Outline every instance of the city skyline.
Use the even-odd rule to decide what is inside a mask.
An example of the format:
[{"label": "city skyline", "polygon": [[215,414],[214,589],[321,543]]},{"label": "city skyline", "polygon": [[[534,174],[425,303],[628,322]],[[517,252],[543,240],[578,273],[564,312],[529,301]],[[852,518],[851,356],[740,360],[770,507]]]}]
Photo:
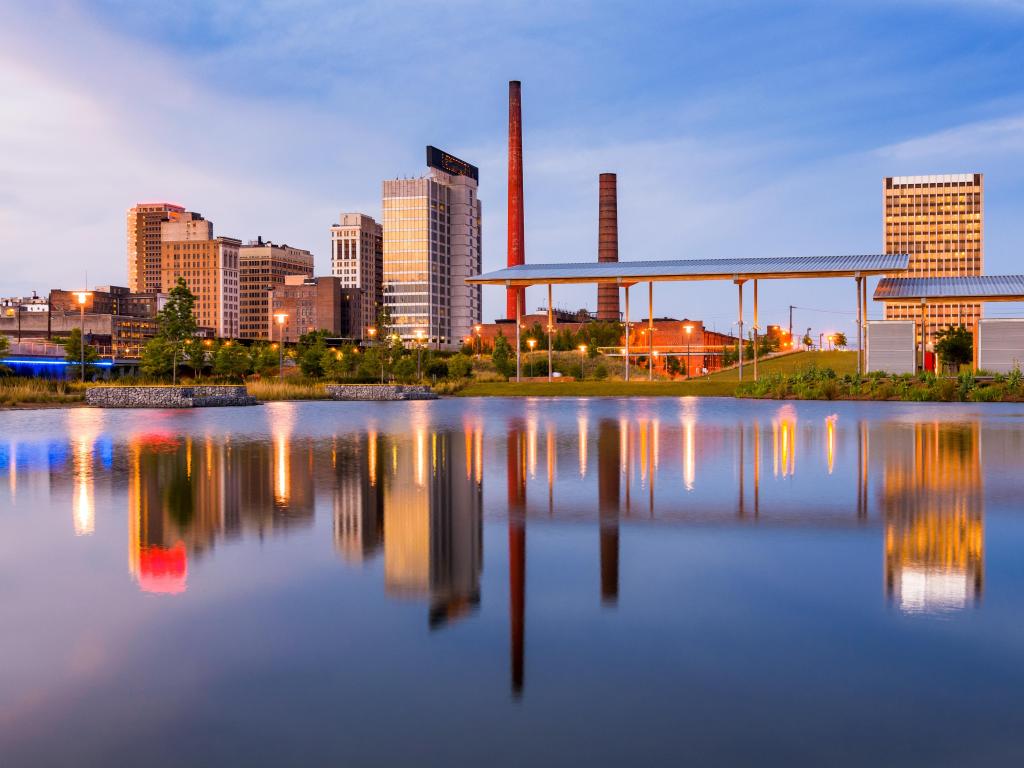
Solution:
[{"label": "city skyline", "polygon": [[[389,34],[410,42],[429,11],[477,34],[469,47],[482,63],[467,78],[452,82],[428,66],[398,85],[399,65],[372,56],[362,65],[369,78],[348,57],[336,62],[318,43],[275,74],[279,54],[254,48],[245,35],[251,20],[228,6],[211,19],[188,5],[172,16],[114,5],[62,5],[59,14],[17,9],[6,32],[4,93],[24,108],[0,133],[4,176],[10,180],[0,237],[6,252],[21,254],[5,279],[5,294],[23,294],[84,281],[87,266],[90,284],[124,284],[124,211],[139,200],[167,199],[208,213],[222,231],[247,239],[262,232],[315,253],[316,274],[330,274],[329,227],[342,209],[380,217],[380,180],[422,173],[421,146],[432,142],[481,166],[485,271],[505,264],[507,79],[522,79],[527,261],[594,261],[597,249],[597,173],[619,174],[620,259],[875,252],[880,246],[878,182],[883,176],[980,172],[986,174],[986,272],[1013,272],[1023,227],[1016,213],[1024,196],[1024,99],[1010,73],[1024,17],[1017,3],[918,3],[893,10],[838,6],[850,29],[812,8],[766,21],[760,12],[725,18],[703,4],[678,12],[652,5],[626,23],[615,8],[548,10],[526,23],[513,6],[503,6],[489,22],[471,9],[460,15],[433,8],[414,13]],[[730,290],[724,285],[700,291],[655,291],[657,313],[701,316],[722,331],[733,321]],[[267,13],[292,40],[305,23],[383,34],[371,7]],[[78,236],[74,263],[36,234],[55,204],[64,207]],[[173,72],[159,88],[140,96],[151,109],[118,125],[127,108],[122,86]],[[764,318],[778,322],[792,298],[781,286],[766,286],[761,298]],[[191,109],[221,101],[230,112],[222,127],[190,125]],[[554,298],[560,307],[596,306],[592,290],[561,289]],[[815,308],[847,304],[838,287],[814,284]],[[251,128],[252,119],[279,105],[291,111],[279,128]],[[369,124],[347,114],[368,95],[377,99],[381,113]],[[852,314],[808,315],[796,325],[852,324]],[[484,290],[484,320],[501,316],[502,290]],[[599,35],[591,52],[575,41],[605,26],[616,29],[617,41]],[[791,50],[766,38],[787,23]],[[553,60],[518,53],[522,48],[562,52]],[[914,45],[904,46],[899,23],[915,25]],[[710,52],[700,37],[718,33],[722,52]],[[440,108],[436,83],[459,109]],[[689,64],[700,53],[711,58],[697,75]],[[540,307],[546,297],[530,291],[525,309]],[[848,74],[856,74],[858,84],[828,91]],[[423,54],[435,43],[419,41],[407,55]],[[242,64],[268,77],[241,78]],[[204,45],[208,55],[190,59],[190,47]],[[624,61],[619,46],[634,50],[635,60]],[[807,190],[827,186],[830,195],[807,195]],[[971,43],[982,34],[988,43],[982,52]],[[25,47],[25,39],[63,44]],[[191,149],[173,150],[175,136]]]}]

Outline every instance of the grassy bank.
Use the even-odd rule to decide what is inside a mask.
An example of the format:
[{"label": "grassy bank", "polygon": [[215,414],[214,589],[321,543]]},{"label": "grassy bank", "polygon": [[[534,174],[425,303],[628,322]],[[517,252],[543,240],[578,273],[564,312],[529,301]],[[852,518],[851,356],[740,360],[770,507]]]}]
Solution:
[{"label": "grassy bank", "polygon": [[812,368],[791,375],[771,374],[761,377],[758,382],[745,383],[736,388],[736,397],[771,399],[856,400],[921,402],[1024,402],[1024,377],[1018,369],[1011,374],[979,378],[969,371],[955,378],[939,378],[931,373],[912,375],[892,376],[876,373],[863,376],[855,374],[838,375],[833,370]]},{"label": "grassy bank", "polygon": [[68,405],[82,402],[84,398],[84,390],[81,384],[55,380],[39,379],[30,379],[15,377],[1,377],[0,382],[0,407],[17,407],[51,405]]},{"label": "grassy bank", "polygon": [[499,382],[469,383],[456,393],[460,396],[466,397],[563,396],[578,397],[601,396],[667,396],[671,397],[692,396],[732,396],[736,386],[735,382],[723,382],[702,380],[661,382],[635,381],[628,382],[620,381],[524,382]]},{"label": "grassy bank", "polygon": [[[759,378],[770,374],[792,375],[813,367],[819,369],[831,369],[839,376],[856,374],[857,362],[857,353],[853,351],[837,351],[809,352],[803,351],[757,361]],[[711,381],[723,381],[738,382],[738,367],[710,374],[705,379]],[[743,367],[743,381],[753,380],[753,363],[745,363]]]},{"label": "grassy bank", "polygon": [[323,382],[318,382],[265,379],[246,382],[247,391],[250,395],[262,401],[305,400],[316,400],[329,399]]}]

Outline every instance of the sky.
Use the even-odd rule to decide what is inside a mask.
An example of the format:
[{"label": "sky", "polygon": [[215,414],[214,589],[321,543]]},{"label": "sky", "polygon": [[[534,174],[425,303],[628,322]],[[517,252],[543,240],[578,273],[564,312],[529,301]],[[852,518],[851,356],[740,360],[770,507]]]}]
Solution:
[{"label": "sky", "polygon": [[[1024,0],[858,0],[637,2],[414,0],[308,0],[196,2],[5,0],[0,32],[0,296],[126,282],[125,210],[137,202],[167,199],[212,219],[216,234],[288,243],[314,252],[317,274],[330,274],[330,226],[344,209],[380,217],[382,179],[424,174],[424,146],[432,143],[480,167],[485,271],[505,265],[507,80],[522,80],[527,262],[596,260],[599,172],[618,173],[620,260],[870,253],[882,250],[881,187],[885,175],[978,172],[985,173],[985,268],[988,273],[1019,273],[1024,235]],[[794,304],[794,328],[854,333],[855,292],[852,280],[761,281],[761,323],[788,323],[788,306]],[[666,283],[655,286],[655,315],[697,318],[722,331],[736,321],[735,286],[724,283]],[[556,287],[555,306],[596,308],[595,287]],[[504,313],[503,288],[484,288],[484,320]],[[530,288],[526,303],[531,310],[547,301],[545,288]]]}]

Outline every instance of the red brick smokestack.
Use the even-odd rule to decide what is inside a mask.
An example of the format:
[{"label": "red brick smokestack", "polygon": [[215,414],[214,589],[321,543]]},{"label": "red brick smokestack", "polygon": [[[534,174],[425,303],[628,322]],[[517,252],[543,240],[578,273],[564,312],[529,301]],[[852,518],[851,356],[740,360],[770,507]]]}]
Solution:
[{"label": "red brick smokestack", "polygon": [[[601,173],[599,177],[599,229],[598,262],[618,262],[617,199],[617,178],[615,173]],[[619,290],[617,285],[600,283],[598,287],[598,295],[597,316],[599,320],[619,321]]]},{"label": "red brick smokestack", "polygon": [[[521,120],[521,81],[509,81],[509,122],[508,169],[507,263],[509,267],[525,264],[525,238],[523,196],[522,125]],[[517,294],[519,298],[520,313],[525,313],[525,287],[509,287],[507,291],[507,319],[516,319]]]}]

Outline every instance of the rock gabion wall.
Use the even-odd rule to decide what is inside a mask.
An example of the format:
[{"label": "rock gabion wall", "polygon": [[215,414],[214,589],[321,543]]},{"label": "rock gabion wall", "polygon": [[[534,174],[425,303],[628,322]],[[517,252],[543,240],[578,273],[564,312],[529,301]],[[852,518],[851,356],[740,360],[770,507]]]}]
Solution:
[{"label": "rock gabion wall", "polygon": [[244,386],[104,386],[88,388],[86,392],[86,401],[88,405],[107,408],[180,408],[253,405],[258,401],[249,395]]},{"label": "rock gabion wall", "polygon": [[325,388],[330,398],[334,400],[385,401],[428,400],[437,399],[437,395],[428,386],[414,385],[327,385]]}]

